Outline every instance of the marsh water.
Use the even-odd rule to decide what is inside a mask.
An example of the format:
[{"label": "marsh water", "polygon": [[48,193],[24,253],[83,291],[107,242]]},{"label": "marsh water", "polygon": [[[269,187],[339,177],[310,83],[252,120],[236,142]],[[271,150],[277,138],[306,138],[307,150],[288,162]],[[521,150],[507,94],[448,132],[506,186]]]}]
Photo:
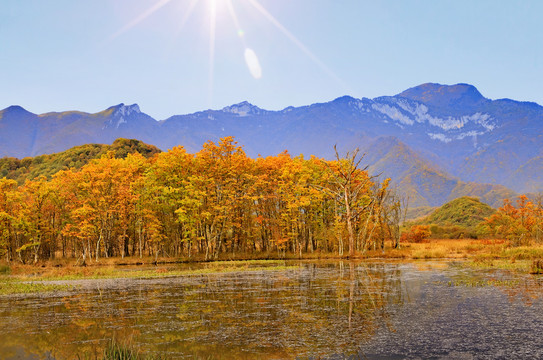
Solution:
[{"label": "marsh water", "polygon": [[0,359],[53,359],[95,358],[113,336],[120,343],[127,343],[144,353],[158,355],[165,359],[187,358],[202,359],[386,359],[421,358],[480,359],[543,358],[543,283],[539,277],[494,270],[474,270],[451,262],[357,262],[324,261],[320,262],[290,262],[288,268],[274,271],[269,269],[154,279],[89,280],[75,290],[32,295],[0,296]]}]

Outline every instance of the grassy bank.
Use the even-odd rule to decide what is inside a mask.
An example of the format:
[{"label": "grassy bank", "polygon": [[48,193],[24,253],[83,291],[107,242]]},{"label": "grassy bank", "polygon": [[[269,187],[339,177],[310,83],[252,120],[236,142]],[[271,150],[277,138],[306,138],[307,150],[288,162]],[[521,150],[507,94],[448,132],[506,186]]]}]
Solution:
[{"label": "grassy bank", "polygon": [[[71,286],[45,284],[43,281],[95,279],[130,278],[154,278],[248,271],[278,271],[296,268],[286,260],[348,259],[333,253],[314,252],[305,254],[301,258],[292,254],[282,259],[273,258],[273,254],[253,254],[244,260],[223,259],[211,262],[196,258],[189,259],[155,258],[150,257],[138,258],[112,258],[89,262],[87,266],[81,266],[73,259],[52,260],[34,265],[12,264],[0,264],[0,294],[25,293],[64,290]],[[543,258],[543,245],[512,247],[508,242],[499,240],[443,239],[420,243],[403,243],[400,249],[371,250],[357,254],[356,260],[391,259],[414,260],[419,259],[462,259],[466,265],[475,268],[497,268],[518,271],[526,273],[535,272],[534,267],[538,268],[537,261]],[[238,254],[238,258],[243,258],[243,254]]]},{"label": "grassy bank", "polygon": [[412,251],[410,259],[436,259],[443,258],[464,259],[463,265],[476,269],[499,269],[515,271],[525,273],[539,274],[543,273],[543,245],[539,244],[534,244],[530,246],[525,246],[513,247],[509,242],[501,240],[433,240],[429,243],[415,244],[411,244]]},{"label": "grassy bank", "polygon": [[19,280],[15,279],[4,278],[0,278],[0,295],[15,294],[24,294],[44,292],[56,291],[69,290],[73,290],[77,287],[71,285],[67,285],[49,284],[38,282],[23,282]]},{"label": "grassy bank", "polygon": [[73,287],[69,285],[48,284],[47,281],[57,281],[93,279],[107,279],[124,278],[145,279],[222,273],[256,271],[276,271],[292,269],[297,267],[286,264],[284,261],[249,260],[244,261],[216,262],[201,264],[194,268],[182,268],[165,264],[149,266],[134,266],[116,265],[110,262],[83,267],[73,264],[57,265],[53,266],[44,264],[40,266],[24,265],[14,265],[9,268],[9,274],[0,275],[0,294],[28,293],[37,292],[67,290]]}]

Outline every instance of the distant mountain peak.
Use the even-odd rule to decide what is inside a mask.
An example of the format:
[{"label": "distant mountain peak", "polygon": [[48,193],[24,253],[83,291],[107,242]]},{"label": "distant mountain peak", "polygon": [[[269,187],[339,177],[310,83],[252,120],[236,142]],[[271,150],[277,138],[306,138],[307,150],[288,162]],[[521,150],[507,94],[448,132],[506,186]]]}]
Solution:
[{"label": "distant mountain peak", "polygon": [[348,103],[354,101],[358,101],[358,99],[354,98],[353,97],[348,95],[344,95],[344,96],[339,97],[333,100],[332,102],[337,103]]},{"label": "distant mountain peak", "polygon": [[405,147],[405,144],[399,140],[396,136],[392,136],[388,135],[390,136],[381,136],[376,139],[376,143],[382,144],[383,146],[387,148],[391,148],[396,146],[400,146]]},{"label": "distant mountain peak", "polygon": [[112,115],[129,116],[134,113],[137,114],[141,113],[141,111],[138,104],[126,105],[124,103],[120,103],[120,104],[113,106],[108,109],[113,109],[113,111]]},{"label": "distant mountain peak", "polygon": [[0,111],[0,114],[4,115],[8,115],[8,114],[17,116],[26,115],[33,115],[33,114],[22,107],[18,105],[12,105]]},{"label": "distant mountain peak", "polygon": [[358,99],[348,95],[343,96],[339,97],[330,102],[325,105],[327,106],[332,105],[343,109],[344,110],[351,111],[357,113],[363,111],[368,111],[367,107],[369,103],[367,100],[369,99]]},{"label": "distant mountain peak", "polygon": [[234,104],[223,108],[222,111],[225,112],[229,113],[236,114],[241,117],[245,116],[262,114],[262,113],[266,111],[252,104],[247,101],[244,101],[237,104]]},{"label": "distant mountain peak", "polygon": [[121,103],[111,107],[100,113],[100,114],[111,117],[110,119],[103,128],[113,127],[118,128],[123,124],[128,122],[127,119],[134,115],[142,114],[141,110],[137,104],[127,105]]},{"label": "distant mountain peak", "polygon": [[477,89],[475,86],[469,84],[461,83],[453,85],[445,85],[434,83],[426,83],[406,90],[395,96],[405,98],[426,104],[432,106],[444,108],[452,106],[457,107],[472,107],[483,101],[487,100]]}]

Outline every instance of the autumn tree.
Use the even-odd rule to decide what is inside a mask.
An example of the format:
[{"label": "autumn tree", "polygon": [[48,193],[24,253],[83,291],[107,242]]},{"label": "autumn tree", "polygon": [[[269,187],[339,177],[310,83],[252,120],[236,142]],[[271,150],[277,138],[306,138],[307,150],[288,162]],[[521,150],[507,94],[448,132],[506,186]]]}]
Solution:
[{"label": "autumn tree", "polygon": [[17,184],[15,180],[9,180],[5,178],[0,179],[0,256],[6,256],[6,260],[9,262],[13,257],[13,252],[15,245],[16,235],[17,208],[20,203],[17,198]]},{"label": "autumn tree", "polygon": [[498,209],[498,211],[485,220],[482,226],[484,232],[497,237],[503,237],[511,241],[513,245],[522,245],[532,240],[540,242],[541,236],[541,231],[543,228],[543,210],[541,206],[541,202],[534,202],[525,195],[520,195],[516,202],[516,206],[508,199],[504,200],[503,206]]},{"label": "autumn tree", "polygon": [[387,228],[388,236],[391,239],[393,248],[400,248],[401,230],[401,226],[405,219],[409,200],[407,196],[401,194],[397,191],[392,191],[388,190],[383,203],[383,218]]},{"label": "autumn tree", "polygon": [[22,200],[21,203],[21,215],[19,223],[21,233],[25,241],[17,250],[20,259],[24,262],[25,254],[30,254],[35,264],[38,260],[40,252],[42,252],[42,257],[53,257],[56,249],[55,225],[56,213],[54,205],[51,201],[54,191],[51,185],[44,176],[31,181],[27,180],[25,184],[21,189]]},{"label": "autumn tree", "polygon": [[0,255],[11,259],[17,256],[24,261],[51,258],[57,255],[77,257],[84,264],[90,259],[114,256],[159,256],[171,257],[200,255],[205,259],[216,259],[222,256],[238,257],[240,252],[276,252],[280,256],[317,251],[338,251],[343,254],[345,238],[351,256],[372,246],[384,249],[384,239],[391,239],[393,246],[398,246],[398,200],[388,189],[389,179],[379,182],[361,165],[364,157],[356,150],[343,158],[337,153],[333,162],[317,158],[291,157],[287,152],[264,158],[250,159],[231,136],[216,142],[208,141],[197,154],[190,154],[181,146],[148,158],[135,154],[118,159],[112,151],[79,168],[60,171],[50,179],[38,178],[19,186],[11,180],[0,180]]},{"label": "autumn tree", "polygon": [[426,241],[431,235],[430,226],[428,225],[414,225],[410,227],[408,231],[403,234],[402,233],[402,238],[404,241],[418,243]]},{"label": "autumn tree", "polygon": [[344,158],[340,157],[336,146],[334,146],[336,161],[331,163],[325,162],[328,172],[330,176],[328,184],[317,186],[331,196],[339,204],[343,207],[344,213],[342,217],[348,236],[349,256],[354,256],[355,250],[355,232],[353,222],[359,215],[370,207],[374,201],[371,197],[367,196],[374,177],[370,177],[367,172],[368,165],[362,168],[360,167],[365,155],[360,155],[358,147],[352,153],[348,152]]}]

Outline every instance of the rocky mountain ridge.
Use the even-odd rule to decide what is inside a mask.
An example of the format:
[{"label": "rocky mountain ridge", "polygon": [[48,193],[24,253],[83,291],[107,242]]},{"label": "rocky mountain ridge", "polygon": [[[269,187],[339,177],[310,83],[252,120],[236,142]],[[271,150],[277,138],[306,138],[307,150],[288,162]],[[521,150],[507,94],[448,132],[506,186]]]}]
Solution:
[{"label": "rocky mountain ridge", "polygon": [[[165,150],[181,144],[194,153],[205,141],[218,139],[225,136],[234,136],[250,156],[274,155],[287,149],[293,155],[303,154],[332,158],[334,143],[342,152],[358,147],[366,150],[368,159],[375,158],[371,165],[386,175],[395,175],[396,184],[404,187],[413,182],[419,190],[425,187],[440,189],[452,179],[460,184],[484,183],[502,190],[507,187],[517,192],[535,192],[543,190],[543,182],[538,169],[543,168],[543,108],[538,104],[507,99],[491,100],[484,97],[474,86],[467,84],[446,85],[427,83],[408,89],[394,96],[383,96],[372,99],[343,96],[329,102],[274,111],[265,110],[247,102],[231,105],[219,110],[207,110],[185,115],[177,115],[158,121],[141,111],[137,104],[129,105],[120,104],[94,114],[75,111],[33,114],[18,106],[12,106],[0,111],[0,156],[24,157],[59,152],[74,146],[90,143],[111,143],[118,137],[138,139]],[[404,146],[376,145],[391,139],[397,141]],[[454,186],[442,194],[454,193]],[[378,152],[384,153],[380,159],[376,158]],[[413,171],[400,170],[408,167]]]}]

